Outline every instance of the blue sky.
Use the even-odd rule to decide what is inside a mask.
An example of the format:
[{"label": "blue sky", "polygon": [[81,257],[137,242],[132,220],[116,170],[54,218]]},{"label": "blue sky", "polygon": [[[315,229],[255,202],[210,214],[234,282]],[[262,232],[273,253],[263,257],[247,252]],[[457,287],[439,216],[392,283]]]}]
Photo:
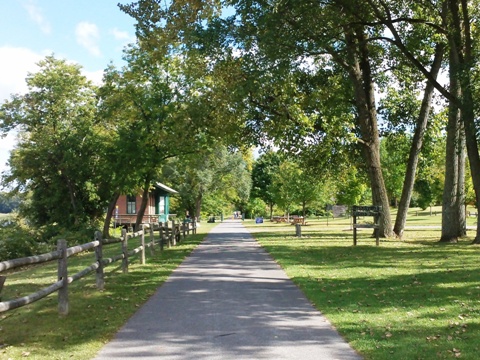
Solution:
[{"label": "blue sky", "polygon": [[[13,93],[22,93],[26,91],[25,80],[27,73],[37,71],[36,63],[46,56],[53,54],[57,57],[81,64],[87,77],[98,83],[102,76],[103,71],[111,61],[118,66],[123,65],[122,50],[128,43],[134,42],[134,20],[117,8],[118,0],[0,0],[0,101],[2,102]],[[0,141],[0,171],[4,171],[9,152],[15,142],[15,136],[12,134]],[[119,1],[124,4],[131,1]]]}]

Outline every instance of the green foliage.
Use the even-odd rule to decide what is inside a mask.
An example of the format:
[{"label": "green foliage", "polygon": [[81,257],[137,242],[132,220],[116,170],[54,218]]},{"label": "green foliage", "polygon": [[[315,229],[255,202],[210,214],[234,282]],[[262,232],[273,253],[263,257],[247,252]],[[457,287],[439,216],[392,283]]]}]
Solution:
[{"label": "green foliage", "polygon": [[33,224],[39,226],[46,224],[57,223],[66,226],[75,226],[99,217],[103,212],[103,205],[96,192],[98,161],[97,152],[101,142],[95,117],[96,95],[94,86],[81,74],[81,67],[48,56],[39,63],[40,70],[26,78],[28,93],[22,96],[17,95],[2,105],[0,111],[0,127],[4,133],[14,128],[18,129],[20,138],[16,148],[12,151],[9,161],[11,172],[4,177],[4,182],[14,188],[13,193],[23,196],[23,202],[19,212]]},{"label": "green foliage", "polygon": [[272,187],[276,206],[277,205],[288,213],[292,213],[296,207],[300,209],[302,215],[306,215],[307,206],[322,203],[326,204],[331,196],[331,192],[325,187],[326,183],[323,183],[320,178],[307,172],[296,162],[286,160],[279,165],[277,172],[273,175],[272,182]]},{"label": "green foliage", "polygon": [[267,210],[267,205],[262,199],[258,198],[253,198],[251,197],[245,208],[245,211],[247,215],[251,218],[260,217],[266,217],[269,213],[268,208]]},{"label": "green foliage", "polygon": [[339,204],[349,205],[349,206],[367,203],[367,204],[371,203],[371,193],[369,193],[367,184],[365,180],[354,166],[344,171],[337,182],[336,203]]},{"label": "green foliage", "polygon": [[402,193],[403,185],[411,142],[411,136],[401,133],[393,133],[381,140],[381,160],[385,184],[390,200],[396,204]]},{"label": "green foliage", "polygon": [[18,196],[10,196],[6,193],[0,193],[0,213],[10,213],[18,209],[20,202],[20,200]]},{"label": "green foliage", "polygon": [[29,231],[13,222],[7,221],[0,225],[0,261],[30,256],[43,253],[46,248],[39,242],[38,235],[30,231]]},{"label": "green foliage", "polygon": [[272,183],[275,203],[288,214],[292,211],[294,207],[298,206],[298,193],[300,189],[300,180],[299,180],[301,171],[296,163],[285,161],[280,164],[277,173],[274,174]]},{"label": "green foliage", "polygon": [[200,213],[209,214],[217,214],[230,212],[232,203],[247,203],[250,194],[251,176],[241,152],[230,153],[225,147],[219,145],[216,149],[180,156],[169,161],[163,170],[163,177],[171,184],[175,184],[175,188],[180,194],[179,208],[171,210],[181,214],[186,211],[198,217]]},{"label": "green foliage", "polygon": [[444,173],[445,163],[445,136],[439,131],[435,131],[435,128],[431,128],[425,139],[425,143],[421,154],[418,168],[418,172],[415,183],[414,190],[416,194],[415,201],[411,206],[418,206],[424,209],[433,205],[441,204],[443,193],[445,177]]},{"label": "green foliage", "polygon": [[252,174],[252,192],[251,194],[253,198],[261,198],[270,208],[275,202],[273,184],[273,178],[276,173],[278,173],[281,160],[279,153],[272,151],[267,151],[259,156],[253,165]]},{"label": "green foliage", "polygon": [[65,228],[57,224],[49,224],[33,228],[17,217],[13,217],[5,220],[0,221],[0,261],[36,255],[52,251],[56,249],[58,239],[65,239],[70,246],[86,243],[92,240],[92,235],[99,228],[93,224],[83,224],[73,230],[70,228]]}]

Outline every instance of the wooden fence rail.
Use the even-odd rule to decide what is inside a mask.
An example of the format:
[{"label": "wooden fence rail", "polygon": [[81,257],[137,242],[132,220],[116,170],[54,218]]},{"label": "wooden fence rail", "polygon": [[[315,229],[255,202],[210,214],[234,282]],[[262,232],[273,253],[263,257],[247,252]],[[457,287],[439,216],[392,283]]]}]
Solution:
[{"label": "wooden fence rail", "polygon": [[[153,255],[154,245],[159,245],[161,252],[165,244],[169,247],[173,246],[191,232],[196,233],[196,221],[181,224],[172,221],[169,228],[169,223],[149,224],[142,225],[142,230],[132,233],[128,233],[123,228],[121,238],[103,240],[100,231],[95,233],[94,241],[68,248],[65,240],[58,240],[56,251],[39,255],[0,262],[0,272],[18,267],[49,262],[58,259],[58,281],[36,292],[23,297],[7,301],[0,302],[0,313],[30,304],[58,291],[58,308],[61,315],[68,315],[68,285],[96,270],[96,286],[98,290],[104,290],[104,267],[122,259],[122,272],[128,273],[129,258],[139,253],[141,265],[145,264],[145,251],[148,247]],[[95,248],[95,262],[77,273],[70,276],[68,274],[68,257]],[[118,243],[122,243],[122,253],[108,258],[103,258],[103,245]],[[141,237],[141,244],[136,248],[128,251],[128,240],[137,237]],[[0,275],[0,293],[4,284],[6,277]],[[150,241],[145,244],[145,236],[148,230]],[[155,241],[154,231],[159,232],[159,240]]]}]

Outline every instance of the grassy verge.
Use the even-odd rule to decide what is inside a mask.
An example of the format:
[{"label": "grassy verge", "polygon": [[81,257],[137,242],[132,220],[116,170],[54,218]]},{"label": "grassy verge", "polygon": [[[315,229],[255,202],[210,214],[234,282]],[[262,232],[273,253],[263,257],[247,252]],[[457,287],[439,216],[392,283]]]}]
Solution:
[{"label": "grassy verge", "polygon": [[[105,343],[109,341],[130,316],[153,294],[160,284],[166,280],[169,275],[200,242],[215,224],[202,224],[196,235],[191,235],[177,246],[161,252],[157,249],[154,255],[147,249],[147,265],[140,265],[138,256],[131,259],[129,274],[122,274],[120,261],[105,268],[105,290],[101,292],[96,290],[94,273],[69,285],[69,315],[65,317],[58,316],[56,294],[51,295],[32,304],[0,315],[0,359],[17,359],[28,357],[41,360],[62,359],[91,359]],[[56,280],[56,262],[47,265],[31,267],[18,272],[8,273],[2,299],[6,300],[32,293]],[[69,274],[73,274],[94,262],[94,254],[90,252],[69,259]],[[119,243],[104,247],[104,257],[109,257],[121,252]],[[138,246],[138,240],[129,240],[129,247]]]},{"label": "grassy verge", "polygon": [[[292,225],[275,225],[269,222],[262,224],[246,223],[258,240],[285,270],[311,301],[332,323],[347,340],[367,359],[403,360],[408,359],[478,359],[480,348],[480,280],[478,273],[479,246],[470,245],[471,239],[466,239],[458,244],[441,244],[437,242],[440,236],[440,230],[406,230],[404,241],[387,240],[377,248],[370,232],[363,231],[357,247],[352,247],[352,233],[345,229],[345,224],[328,229],[322,221],[314,221],[302,229],[302,239],[294,237],[294,230]],[[425,219],[417,221],[422,225],[431,224]]]}]

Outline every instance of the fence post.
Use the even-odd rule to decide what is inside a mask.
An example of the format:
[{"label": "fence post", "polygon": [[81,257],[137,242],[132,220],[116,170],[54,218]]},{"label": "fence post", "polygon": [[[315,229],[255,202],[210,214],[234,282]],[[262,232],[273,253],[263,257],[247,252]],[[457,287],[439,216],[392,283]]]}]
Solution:
[{"label": "fence post", "polygon": [[183,222],[182,227],[183,236],[183,240],[185,240],[186,236],[186,228],[188,225],[188,223],[187,222]]},{"label": "fence post", "polygon": [[154,235],[153,224],[150,224],[149,230],[150,236],[150,248],[151,256],[154,256],[154,246],[155,242],[154,239]]},{"label": "fence post", "polygon": [[174,220],[172,220],[172,224],[171,239],[172,246],[176,246],[176,225]]},{"label": "fence post", "polygon": [[6,280],[6,276],[0,276],[0,302],[1,300],[1,293],[3,289],[4,284]]},{"label": "fence post", "polygon": [[167,247],[170,248],[171,246],[171,237],[169,233],[170,232],[169,228],[168,219],[165,223],[165,234],[167,242]]},{"label": "fence post", "polygon": [[141,244],[142,248],[141,253],[141,265],[145,265],[145,225],[143,224],[142,223],[140,227],[141,229]]},{"label": "fence post", "polygon": [[128,273],[128,236],[127,231],[126,229],[122,229],[122,247],[123,257],[124,255],[122,262],[122,269],[123,273]]},{"label": "fence post", "polygon": [[95,241],[99,241],[99,245],[95,248],[96,260],[97,261],[99,266],[96,270],[96,286],[98,290],[104,290],[104,274],[103,253],[103,249],[102,234],[100,231],[96,231],[95,234]]},{"label": "fence post", "polygon": [[66,240],[62,239],[57,241],[57,250],[60,254],[58,261],[58,281],[62,281],[62,286],[58,292],[58,309],[60,315],[68,315],[69,308],[68,303],[68,279],[67,256],[67,245]]},{"label": "fence post", "polygon": [[159,228],[160,244],[160,250],[163,251],[164,249],[164,237],[163,222],[159,222]]},{"label": "fence post", "polygon": [[197,218],[195,217],[193,221],[193,234],[196,234],[197,232]]}]

